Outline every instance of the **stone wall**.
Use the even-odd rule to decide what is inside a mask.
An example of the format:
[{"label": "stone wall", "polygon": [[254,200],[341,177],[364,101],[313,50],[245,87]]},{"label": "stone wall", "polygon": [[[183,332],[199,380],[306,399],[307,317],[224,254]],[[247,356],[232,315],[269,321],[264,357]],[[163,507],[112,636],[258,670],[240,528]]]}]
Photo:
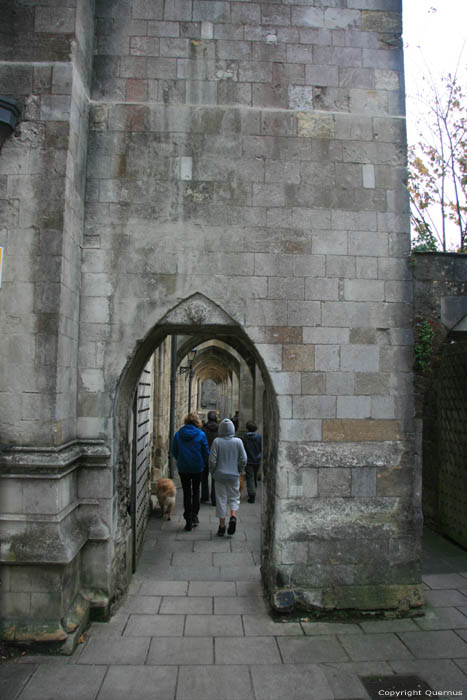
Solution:
[{"label": "stone wall", "polygon": [[420,447],[423,464],[423,509],[425,521],[436,529],[451,537],[463,546],[467,546],[464,508],[467,485],[465,481],[465,456],[467,445],[464,416],[467,409],[465,394],[465,385],[467,373],[467,326],[465,320],[467,313],[467,254],[429,253],[415,253],[413,257],[415,329],[419,323],[428,322],[434,331],[428,371],[416,373],[415,387],[417,420],[420,426]]},{"label": "stone wall", "polygon": [[[209,2],[205,0],[100,0],[95,7],[84,0],[45,1],[9,15],[14,45],[26,44],[20,61],[10,65],[9,53],[2,55],[3,92],[25,105],[20,131],[1,150],[0,175],[8,186],[0,235],[6,248],[2,319],[16,334],[2,339],[1,440],[15,446],[2,460],[3,476],[21,493],[19,471],[31,480],[39,463],[45,479],[64,488],[57,505],[41,506],[50,531],[74,513],[80,526],[64,531],[69,567],[73,566],[75,590],[85,589],[89,604],[106,609],[128,582],[120,565],[128,540],[127,502],[128,418],[137,377],[155,350],[172,334],[227,343],[239,353],[264,391],[264,433],[267,438],[263,532],[263,575],[269,599],[275,607],[341,608],[406,610],[421,603],[418,544],[420,531],[418,473],[413,457],[411,348],[412,300],[408,265],[409,238],[400,0],[333,0],[266,2]],[[20,499],[6,506],[8,527],[3,560],[12,576],[15,561],[25,565],[11,521],[30,522],[26,501]],[[63,474],[71,471],[79,487],[65,490]],[[56,606],[49,616],[59,626],[64,612]],[[90,71],[91,24],[95,28],[93,65]]]}]

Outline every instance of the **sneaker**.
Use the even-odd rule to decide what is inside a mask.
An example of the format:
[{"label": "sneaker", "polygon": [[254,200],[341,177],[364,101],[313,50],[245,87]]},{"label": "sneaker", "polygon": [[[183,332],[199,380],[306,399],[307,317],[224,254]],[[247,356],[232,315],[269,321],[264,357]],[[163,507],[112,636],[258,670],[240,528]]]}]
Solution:
[{"label": "sneaker", "polygon": [[192,525],[191,521],[187,521],[185,526],[184,529],[186,531],[191,531],[192,529]]},{"label": "sneaker", "polygon": [[225,526],[219,526],[217,533],[218,538],[219,537],[223,537],[225,534],[226,529]]},{"label": "sneaker", "polygon": [[255,495],[249,495],[248,498],[248,503],[255,503]]},{"label": "sneaker", "polygon": [[199,525],[199,521],[198,516],[193,516],[192,521],[192,522],[193,527],[197,527],[195,526]]},{"label": "sneaker", "polygon": [[233,535],[235,533],[236,529],[236,518],[235,516],[231,516],[229,522],[229,524],[227,532],[229,535]]}]

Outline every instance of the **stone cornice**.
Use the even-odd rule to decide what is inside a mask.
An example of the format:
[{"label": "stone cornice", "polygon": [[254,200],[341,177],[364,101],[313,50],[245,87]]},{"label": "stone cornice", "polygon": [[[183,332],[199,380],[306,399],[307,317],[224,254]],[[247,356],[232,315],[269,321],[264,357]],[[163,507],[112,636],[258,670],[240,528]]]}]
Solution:
[{"label": "stone cornice", "polygon": [[90,440],[86,441],[76,440],[57,447],[53,446],[13,446],[4,451],[0,456],[0,477],[7,478],[36,478],[59,479],[71,471],[79,467],[104,467],[108,466],[111,451],[104,441],[96,440]]}]

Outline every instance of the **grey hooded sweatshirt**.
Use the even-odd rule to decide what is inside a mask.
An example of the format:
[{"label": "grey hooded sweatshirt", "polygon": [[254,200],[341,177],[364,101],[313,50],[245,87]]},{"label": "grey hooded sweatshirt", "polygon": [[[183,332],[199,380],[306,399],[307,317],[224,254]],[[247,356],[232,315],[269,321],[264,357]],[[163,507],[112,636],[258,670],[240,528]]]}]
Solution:
[{"label": "grey hooded sweatshirt", "polygon": [[209,456],[209,469],[215,481],[230,481],[238,478],[245,466],[247,461],[247,456],[241,439],[234,437],[235,429],[232,421],[228,419],[223,419],[219,425],[218,436],[213,442],[211,448]]}]

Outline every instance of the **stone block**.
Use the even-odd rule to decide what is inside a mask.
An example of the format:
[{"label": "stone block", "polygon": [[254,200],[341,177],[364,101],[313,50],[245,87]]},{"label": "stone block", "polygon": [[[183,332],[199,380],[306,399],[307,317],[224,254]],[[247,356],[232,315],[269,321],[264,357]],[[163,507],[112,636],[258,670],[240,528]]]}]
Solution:
[{"label": "stone block", "polygon": [[329,231],[317,231],[313,233],[313,249],[315,254],[320,255],[338,255],[347,249],[348,245],[347,241],[348,235],[346,231],[337,231],[333,230],[331,234]]},{"label": "stone block", "polygon": [[332,372],[338,370],[340,366],[340,350],[339,346],[327,344],[328,345],[315,345],[315,371]]},{"label": "stone block", "polygon": [[344,282],[344,299],[350,301],[383,301],[385,296],[385,285],[383,281],[375,280],[347,279]]},{"label": "stone block", "polygon": [[311,301],[289,301],[287,304],[287,321],[289,326],[315,326],[321,323],[321,308],[319,302]]},{"label": "stone block", "polygon": [[44,33],[57,34],[61,33],[66,34],[73,34],[75,30],[75,9],[72,7],[37,7],[35,13],[34,31]]},{"label": "stone block", "polygon": [[380,372],[360,372],[355,375],[355,393],[362,395],[372,395],[387,394],[389,390],[389,376]]},{"label": "stone block", "polygon": [[289,368],[283,368],[281,346],[276,344],[264,344],[258,343],[256,346],[260,354],[263,358],[268,369],[278,370],[287,369]]},{"label": "stone block", "polygon": [[321,374],[317,372],[303,372],[302,375],[302,387],[301,391],[302,395],[321,395],[326,393],[325,388],[325,373]]},{"label": "stone block", "polygon": [[301,419],[332,418],[336,417],[336,400],[334,397],[322,396],[293,396],[293,419]]},{"label": "stone block", "polygon": [[394,397],[390,396],[373,396],[371,399],[371,418],[378,419],[391,419],[396,417],[395,408],[395,404]]},{"label": "stone block", "polygon": [[323,9],[308,7],[296,7],[292,6],[292,26],[312,27],[315,30],[325,26],[324,19],[324,11]]},{"label": "stone block", "polygon": [[374,441],[390,441],[399,439],[399,423],[395,420],[372,420],[345,419],[341,420],[323,420],[323,441],[353,441],[357,442]]},{"label": "stone block", "polygon": [[284,277],[268,277],[268,290],[267,294],[268,298],[298,300],[302,300],[305,298],[304,287],[304,279],[292,279]]},{"label": "stone block", "polygon": [[297,112],[297,135],[302,138],[330,139],[335,136],[335,120],[331,115],[325,114],[315,114],[311,112]]},{"label": "stone block", "polygon": [[305,280],[305,299],[316,300],[337,300],[339,297],[339,284],[337,279],[317,278],[309,278]]},{"label": "stone block", "polygon": [[281,420],[281,439],[293,442],[298,441],[302,441],[306,442],[311,441],[320,441],[322,438],[321,420]]},{"label": "stone block", "polygon": [[280,395],[283,394],[300,394],[301,382],[300,373],[296,372],[272,372],[271,377],[276,393]]},{"label": "stone block", "polygon": [[376,469],[372,468],[358,468],[358,469],[351,469],[352,479],[351,493],[352,497],[369,498],[374,498],[376,495]]},{"label": "stone block", "polygon": [[284,345],[282,348],[282,368],[286,371],[312,371],[314,368],[314,348],[312,347],[301,345]]},{"label": "stone block", "polygon": [[379,348],[376,346],[360,345],[348,345],[341,348],[341,369],[349,371],[362,371],[377,372],[379,369]]},{"label": "stone block", "polygon": [[371,402],[370,397],[352,396],[340,396],[337,400],[337,418],[352,418],[356,419],[369,418],[371,417]]},{"label": "stone block", "polygon": [[351,493],[351,469],[334,468],[318,469],[318,494],[320,498],[350,497]]}]

